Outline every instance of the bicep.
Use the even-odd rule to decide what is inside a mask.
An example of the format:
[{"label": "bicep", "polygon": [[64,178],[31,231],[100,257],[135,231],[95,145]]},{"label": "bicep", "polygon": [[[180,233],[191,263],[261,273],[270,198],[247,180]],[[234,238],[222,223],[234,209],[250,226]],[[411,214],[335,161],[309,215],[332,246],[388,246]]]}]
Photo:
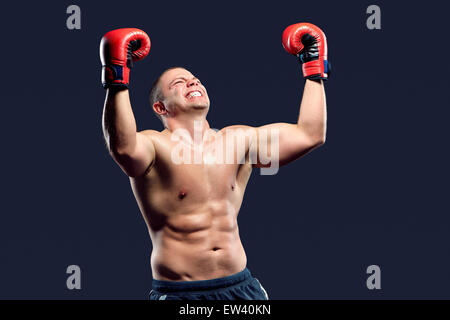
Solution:
[{"label": "bicep", "polygon": [[283,123],[276,123],[267,125],[258,128],[258,144],[257,148],[258,158],[258,166],[263,166],[267,163],[267,159],[277,159],[280,165],[286,164],[306,154],[314,148],[314,144],[311,138],[302,128],[295,124]]},{"label": "bicep", "polygon": [[134,149],[122,154],[114,155],[114,158],[119,165],[126,174],[131,177],[136,177],[141,175],[145,173],[150,169],[154,162],[155,158],[155,149],[151,138],[147,135],[138,131],[136,134],[136,143]]},{"label": "bicep", "polygon": [[231,126],[222,130],[232,130],[233,134],[242,138],[236,141],[245,141],[245,153],[252,164],[256,167],[268,167],[275,164],[284,165],[304,155],[313,149],[316,145],[311,137],[300,127],[296,124],[284,123],[275,123],[257,127],[253,127],[241,125]]}]

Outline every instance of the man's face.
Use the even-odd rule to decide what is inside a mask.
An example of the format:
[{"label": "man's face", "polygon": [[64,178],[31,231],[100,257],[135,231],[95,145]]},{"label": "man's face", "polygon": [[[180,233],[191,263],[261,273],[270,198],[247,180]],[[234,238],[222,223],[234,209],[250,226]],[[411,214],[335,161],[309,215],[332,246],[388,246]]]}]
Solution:
[{"label": "man's face", "polygon": [[168,112],[175,116],[177,113],[184,112],[188,112],[192,110],[201,110],[208,111],[210,104],[206,89],[197,78],[184,68],[177,68],[176,69],[172,69],[164,73],[160,79],[159,88],[164,98],[163,103]]}]

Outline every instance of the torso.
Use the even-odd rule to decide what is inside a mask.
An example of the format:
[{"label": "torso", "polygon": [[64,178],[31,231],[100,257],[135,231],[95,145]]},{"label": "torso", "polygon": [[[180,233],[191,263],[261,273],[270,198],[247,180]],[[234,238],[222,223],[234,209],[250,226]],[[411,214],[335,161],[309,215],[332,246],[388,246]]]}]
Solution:
[{"label": "torso", "polygon": [[[133,191],[149,230],[153,246],[151,261],[153,278],[160,280],[179,281],[203,280],[227,276],[243,270],[246,265],[246,256],[239,235],[237,218],[252,167],[248,160],[240,164],[235,161],[230,164],[221,163],[175,164],[172,160],[172,152],[177,143],[170,139],[170,133],[152,131],[147,133],[155,148],[156,158],[150,170],[142,176],[135,178],[130,178]],[[217,142],[211,141],[209,146]]]}]

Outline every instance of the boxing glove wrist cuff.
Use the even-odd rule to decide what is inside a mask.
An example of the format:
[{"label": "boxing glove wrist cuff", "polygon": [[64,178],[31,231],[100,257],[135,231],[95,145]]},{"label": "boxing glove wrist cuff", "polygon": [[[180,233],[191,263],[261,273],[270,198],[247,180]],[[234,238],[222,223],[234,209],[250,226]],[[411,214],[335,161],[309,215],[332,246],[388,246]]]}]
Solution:
[{"label": "boxing glove wrist cuff", "polygon": [[102,84],[105,89],[111,86],[116,86],[121,87],[128,88],[129,82],[129,68],[118,65],[110,64],[102,66]]},{"label": "boxing glove wrist cuff", "polygon": [[318,79],[327,80],[329,76],[330,68],[330,66],[327,60],[324,60],[320,59],[307,62],[303,63],[302,62],[301,58],[299,57],[300,62],[302,66],[302,70],[304,78],[317,80]]}]

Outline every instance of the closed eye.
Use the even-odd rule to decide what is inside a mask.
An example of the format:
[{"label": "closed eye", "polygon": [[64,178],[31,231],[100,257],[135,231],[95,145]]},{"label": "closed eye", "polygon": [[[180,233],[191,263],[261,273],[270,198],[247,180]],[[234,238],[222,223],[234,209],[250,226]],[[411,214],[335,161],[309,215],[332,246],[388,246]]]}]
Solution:
[{"label": "closed eye", "polygon": [[182,79],[179,79],[177,80],[171,84],[170,84],[169,88],[170,88],[176,85],[180,84],[184,82]]}]

